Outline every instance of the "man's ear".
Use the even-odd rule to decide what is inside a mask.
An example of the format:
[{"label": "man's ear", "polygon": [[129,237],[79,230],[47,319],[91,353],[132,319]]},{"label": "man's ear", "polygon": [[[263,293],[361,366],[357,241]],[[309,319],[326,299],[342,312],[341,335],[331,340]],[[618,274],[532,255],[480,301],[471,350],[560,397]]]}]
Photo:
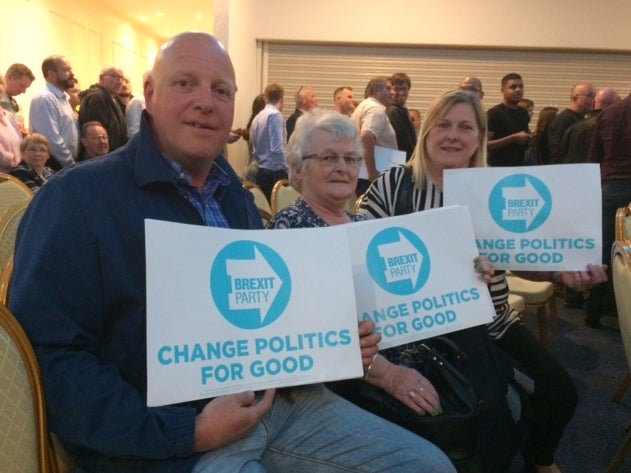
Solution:
[{"label": "man's ear", "polygon": [[153,81],[151,78],[148,78],[144,85],[145,108],[147,109],[148,113],[152,113],[153,100],[153,96],[155,91]]}]

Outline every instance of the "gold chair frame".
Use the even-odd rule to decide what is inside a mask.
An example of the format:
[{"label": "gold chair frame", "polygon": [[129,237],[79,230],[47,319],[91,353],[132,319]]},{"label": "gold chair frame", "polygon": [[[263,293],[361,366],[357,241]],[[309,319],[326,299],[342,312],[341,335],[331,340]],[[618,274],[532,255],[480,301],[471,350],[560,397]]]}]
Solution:
[{"label": "gold chair frame", "polygon": [[288,205],[288,203],[280,204],[279,203],[280,196],[287,193],[290,197],[291,203],[301,194],[291,186],[288,179],[279,179],[274,185],[271,194],[271,211],[272,215]]},{"label": "gold chair frame", "polygon": [[[621,334],[623,342],[627,363],[631,369],[631,250],[631,239],[616,240],[612,248],[611,265],[611,269]],[[622,444],[614,456],[607,470],[607,473],[614,473],[618,471],[629,451],[631,451],[631,421],[626,427],[627,434]],[[614,398],[621,396],[629,383],[629,375],[627,375],[620,385]]]},{"label": "gold chair frame", "polygon": [[[19,355],[22,363],[22,368],[30,386],[30,393],[33,405],[33,416],[32,420],[35,424],[34,438],[29,440],[35,443],[34,452],[39,473],[57,473],[56,464],[53,459],[54,452],[51,448],[47,425],[44,395],[39,365],[31,344],[19,323],[4,305],[0,305],[0,326]],[[0,386],[3,397],[13,395],[8,382],[7,385]],[[9,431],[7,425],[3,425],[2,429],[6,435]],[[11,454],[2,447],[2,455]],[[12,458],[6,457],[0,463],[4,463]]]}]

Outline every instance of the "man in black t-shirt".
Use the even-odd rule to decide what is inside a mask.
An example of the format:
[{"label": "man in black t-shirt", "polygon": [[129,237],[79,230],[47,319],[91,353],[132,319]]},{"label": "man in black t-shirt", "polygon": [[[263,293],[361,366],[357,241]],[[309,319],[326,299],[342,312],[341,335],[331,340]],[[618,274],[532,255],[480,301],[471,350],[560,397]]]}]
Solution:
[{"label": "man in black t-shirt", "polygon": [[517,105],[523,97],[524,86],[522,77],[514,72],[503,76],[501,83],[501,90],[504,101],[487,111],[488,129],[488,165],[493,166],[519,166],[524,164],[524,154],[532,139],[528,128],[529,116],[526,110]]}]

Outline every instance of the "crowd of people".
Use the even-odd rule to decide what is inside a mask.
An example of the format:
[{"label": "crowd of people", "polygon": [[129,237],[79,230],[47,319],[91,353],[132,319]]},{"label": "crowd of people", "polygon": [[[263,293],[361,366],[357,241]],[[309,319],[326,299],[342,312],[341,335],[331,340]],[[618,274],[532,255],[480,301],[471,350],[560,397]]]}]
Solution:
[{"label": "crowd of people", "polygon": [[[130,81],[119,68],[109,66],[102,69],[97,82],[85,90],[81,90],[68,60],[62,56],[49,56],[42,61],[41,70],[45,83],[41,91],[34,96],[30,104],[28,130],[24,125],[25,119],[15,97],[25,92],[37,78],[27,65],[17,63],[10,65],[4,77],[0,73],[0,172],[11,174],[25,182],[33,191],[37,191],[54,172],[78,162],[100,157],[124,145],[138,131],[141,113],[144,108],[144,97],[136,98],[132,95]],[[40,156],[36,160],[29,151],[36,142],[46,154],[45,166],[39,166]]]},{"label": "crowd of people", "polygon": [[[631,174],[620,162],[630,157],[631,98],[620,101],[610,87],[597,90],[587,82],[573,86],[567,113],[540,114],[535,133],[530,130],[533,102],[525,102],[522,76],[510,72],[501,79],[502,103],[484,111],[482,82],[471,75],[435,100],[423,116],[406,106],[412,82],[405,72],[371,78],[359,103],[351,87],[343,86],[333,92],[335,110],[321,110],[313,87],[303,86],[295,94],[296,109],[287,124],[283,118],[284,88],[273,82],[252,103],[252,114],[245,129],[233,129],[236,81],[230,57],[214,37],[201,33],[181,33],[163,46],[145,80],[144,101],[134,108],[135,131],[131,133],[125,113],[135,103],[121,69],[105,68],[97,84],[82,92],[78,110],[70,105],[70,91],[78,83],[66,58],[51,55],[41,64],[46,86],[31,102],[30,133],[19,128],[8,73],[0,113],[1,168],[39,189],[22,220],[16,247],[10,306],[34,345],[44,380],[50,427],[82,471],[189,472],[406,472],[455,473],[449,458],[429,441],[353,405],[352,399],[321,384],[290,388],[290,396],[250,391],[171,406],[147,407],[146,314],[144,219],[241,229],[261,228],[261,220],[252,198],[224,156],[225,146],[241,138],[247,139],[252,159],[247,171],[268,197],[276,180],[288,178],[301,195],[294,204],[278,212],[267,224],[270,229],[331,226],[442,207],[443,170],[454,168],[525,165],[531,148],[540,147],[533,164],[568,162],[562,155],[595,103],[594,97],[610,98],[593,123],[587,160],[600,163],[603,170],[603,225],[614,202],[631,200]],[[495,310],[492,323],[448,335],[471,356],[465,373],[489,408],[481,412],[480,459],[484,473],[506,473],[517,450],[523,447],[526,467],[537,473],[560,473],[554,454],[576,405],[576,389],[567,372],[522,324],[518,314],[509,306],[506,276],[482,257],[469,268],[488,285]],[[441,415],[440,395],[422,372],[400,366],[401,347],[379,351],[380,336],[371,321],[357,324],[365,377],[357,382],[376,386],[419,415]],[[599,291],[607,280],[607,250],[603,244],[603,265],[586,265],[585,271],[524,274],[528,278],[554,281],[579,293]],[[375,166],[375,147],[403,150],[409,162],[380,173]],[[533,410],[526,442],[520,442],[518,403],[527,401]],[[620,121],[628,125],[625,143],[611,140]],[[346,211],[347,201],[362,195],[360,213]],[[47,159],[68,170],[51,179]],[[586,322],[596,327],[596,300]],[[514,397],[516,383],[522,385],[522,399]],[[89,159],[109,152],[107,159]]]}]

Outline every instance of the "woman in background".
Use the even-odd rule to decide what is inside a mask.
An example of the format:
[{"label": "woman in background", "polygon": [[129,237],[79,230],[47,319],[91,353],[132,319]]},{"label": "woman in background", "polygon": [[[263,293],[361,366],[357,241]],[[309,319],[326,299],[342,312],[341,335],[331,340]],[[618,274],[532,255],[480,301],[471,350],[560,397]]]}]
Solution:
[{"label": "woman in background", "polygon": [[20,146],[22,160],[18,166],[11,170],[10,174],[16,177],[26,184],[33,192],[37,191],[47,180],[53,173],[51,169],[45,166],[46,161],[50,158],[51,151],[49,142],[43,135],[36,133],[32,133],[24,138]]}]

